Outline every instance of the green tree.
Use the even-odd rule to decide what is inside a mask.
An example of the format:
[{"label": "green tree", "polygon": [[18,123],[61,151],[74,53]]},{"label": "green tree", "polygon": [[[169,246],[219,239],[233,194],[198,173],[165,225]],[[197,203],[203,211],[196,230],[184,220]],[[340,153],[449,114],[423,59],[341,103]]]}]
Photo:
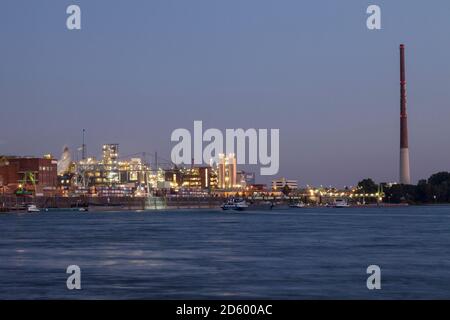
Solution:
[{"label": "green tree", "polygon": [[291,191],[290,187],[287,185],[286,185],[282,188],[282,192],[285,196],[289,196],[289,195]]},{"label": "green tree", "polygon": [[450,202],[450,172],[438,172],[438,173],[431,175],[429,179],[428,178],[428,183],[431,187],[433,200],[437,202]]},{"label": "green tree", "polygon": [[420,179],[416,188],[416,201],[422,203],[433,202],[434,198],[433,187],[424,179],[421,180]]},{"label": "green tree", "polygon": [[362,192],[367,193],[376,193],[378,190],[378,186],[372,179],[368,178],[358,182],[358,188],[362,190]]},{"label": "green tree", "polygon": [[444,184],[445,182],[449,183],[450,181],[450,173],[448,172],[438,172],[438,173],[431,175],[429,179],[428,178],[428,183],[434,186],[438,186]]},{"label": "green tree", "polygon": [[390,187],[385,189],[384,191],[388,202],[399,203],[415,203],[417,200],[417,186],[412,185],[408,185],[396,184]]},{"label": "green tree", "polygon": [[430,176],[427,180],[423,179],[419,181],[417,185],[402,185],[398,184],[387,187],[384,190],[387,201],[396,203],[405,202],[414,204],[417,203],[450,203],[450,172],[439,172]]}]

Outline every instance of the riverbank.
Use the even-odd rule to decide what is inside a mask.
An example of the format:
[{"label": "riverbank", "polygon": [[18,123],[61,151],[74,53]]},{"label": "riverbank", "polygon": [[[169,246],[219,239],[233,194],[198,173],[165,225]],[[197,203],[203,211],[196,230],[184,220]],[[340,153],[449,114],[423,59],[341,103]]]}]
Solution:
[{"label": "riverbank", "polygon": [[170,197],[17,197],[11,196],[9,197],[0,197],[0,212],[17,212],[26,211],[29,205],[34,205],[41,209],[62,209],[62,210],[82,208],[91,211],[124,211],[147,210],[191,208],[210,208],[219,207],[225,199],[208,197],[203,198],[185,197],[180,198]]},{"label": "riverbank", "polygon": [[[155,197],[87,197],[83,196],[75,197],[32,197],[0,196],[0,213],[22,212],[26,212],[29,205],[34,205],[43,211],[87,211],[91,212],[126,211],[176,210],[191,209],[217,209],[228,199],[221,197],[185,197],[177,196]],[[296,198],[265,198],[263,199],[247,199],[251,210],[271,210],[275,208],[279,210],[289,209],[289,205],[300,201]],[[360,204],[350,203],[350,208],[389,208],[404,207],[410,205],[406,203],[382,203]],[[326,207],[328,204],[312,203],[307,203],[305,207],[314,208],[319,208]],[[412,204],[415,206],[433,206],[448,205],[450,204]]]}]

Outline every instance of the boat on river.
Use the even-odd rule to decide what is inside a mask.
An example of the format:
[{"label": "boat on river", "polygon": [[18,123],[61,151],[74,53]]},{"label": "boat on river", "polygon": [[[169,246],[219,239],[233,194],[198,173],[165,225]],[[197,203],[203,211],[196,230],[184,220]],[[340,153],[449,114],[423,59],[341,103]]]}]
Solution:
[{"label": "boat on river", "polygon": [[247,203],[244,199],[240,198],[232,198],[225,202],[221,207],[224,210],[228,210],[241,211],[245,210],[249,207]]}]

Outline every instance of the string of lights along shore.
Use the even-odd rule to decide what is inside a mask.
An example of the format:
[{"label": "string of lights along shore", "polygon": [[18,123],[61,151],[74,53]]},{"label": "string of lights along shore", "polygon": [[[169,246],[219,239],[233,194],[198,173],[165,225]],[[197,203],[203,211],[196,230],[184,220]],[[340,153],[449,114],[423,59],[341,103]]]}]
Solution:
[{"label": "string of lights along shore", "polygon": [[400,96],[401,94],[400,103],[400,171],[399,183],[404,184],[410,185],[411,181],[410,172],[409,155],[408,132],[408,126],[406,106],[406,75],[405,52],[405,45],[401,43],[400,48]]}]

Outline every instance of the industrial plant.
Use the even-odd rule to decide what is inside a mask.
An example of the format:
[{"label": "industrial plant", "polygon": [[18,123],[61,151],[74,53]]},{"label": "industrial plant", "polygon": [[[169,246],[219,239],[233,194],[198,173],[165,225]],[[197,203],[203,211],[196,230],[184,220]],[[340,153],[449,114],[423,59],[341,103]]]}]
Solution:
[{"label": "industrial plant", "polygon": [[[85,132],[83,128],[81,147],[72,152],[66,145],[58,159],[49,154],[39,157],[0,156],[0,194],[2,198],[1,207],[3,211],[23,208],[23,206],[39,202],[39,206],[50,207],[95,206],[100,207],[118,206],[131,208],[154,209],[164,208],[170,205],[178,207],[195,206],[215,206],[224,199],[237,196],[249,198],[256,201],[281,201],[285,199],[317,204],[330,204],[338,198],[347,199],[359,204],[374,201],[380,203],[384,198],[383,186],[390,186],[396,183],[384,183],[376,190],[367,191],[357,187],[347,187],[341,190],[331,187],[300,187],[297,180],[280,177],[273,180],[270,189],[264,184],[256,184],[255,173],[238,170],[235,154],[220,154],[215,162],[212,158],[208,165],[197,165],[193,160],[191,165],[176,165],[169,160],[160,158],[157,154],[140,153],[122,157],[118,143],[107,143],[102,146],[100,159],[88,155],[85,139]],[[406,75],[405,46],[400,44],[400,148],[399,185],[411,185],[409,157],[408,130],[406,104]],[[78,161],[78,151],[82,152]]]}]

